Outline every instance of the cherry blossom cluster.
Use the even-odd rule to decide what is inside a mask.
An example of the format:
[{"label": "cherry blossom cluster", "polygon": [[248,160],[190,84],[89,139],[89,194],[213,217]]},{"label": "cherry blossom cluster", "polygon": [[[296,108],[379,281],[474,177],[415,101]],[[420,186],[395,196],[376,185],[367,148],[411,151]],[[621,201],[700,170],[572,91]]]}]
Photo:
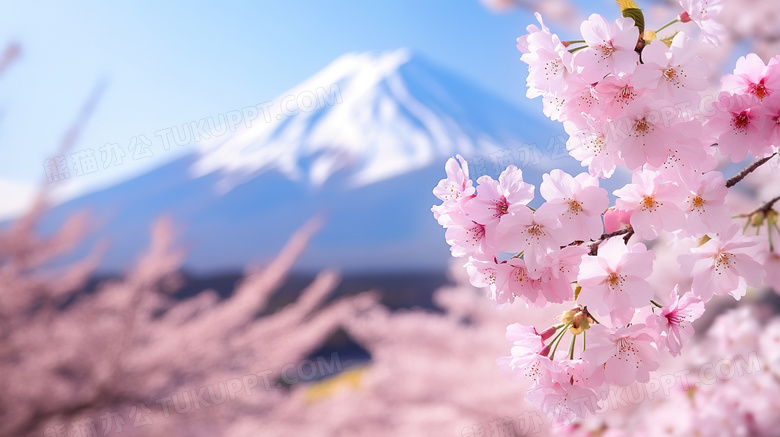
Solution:
[{"label": "cherry blossom cluster", "polygon": [[[619,0],[623,16],[611,22],[594,13],[581,26],[582,40],[563,41],[546,27],[537,13],[540,26],[531,25],[516,44],[529,68],[527,97],[542,97],[545,115],[562,123],[569,136],[567,149],[588,171],[573,176],[559,169],[544,174],[538,188],[544,202],[536,210],[530,206],[537,190],[514,165],[506,168],[497,180],[485,175],[472,182],[466,160],[459,156],[446,161],[446,176],[433,191],[443,203],[432,207],[454,257],[463,257],[472,285],[488,289],[488,297],[499,307],[518,301],[533,307],[568,303],[568,309],[550,326],[509,325],[506,336],[513,345],[510,356],[498,362],[532,383],[526,397],[546,413],[566,422],[593,412],[611,385],[624,386],[647,379],[659,366],[662,352],[677,356],[693,334],[692,323],[703,314],[705,303],[717,295],[744,296],[749,287],[760,287],[767,275],[764,266],[780,261],[772,236],[779,239],[775,200],[746,215],[732,209],[726,199],[729,189],[761,164],[776,165],[780,133],[780,55],[765,64],[756,54],[740,58],[733,74],[724,76],[708,110],[699,113],[708,84],[708,66],[696,52],[702,43],[717,44],[723,28],[713,20],[721,5],[714,0],[681,0],[682,13],[657,31],[645,30],[642,12],[631,0]],[[676,272],[687,278],[668,290],[652,285],[658,247],[670,246],[676,257]],[[632,172],[631,182],[614,191],[614,205],[599,179],[611,177],[618,165]],[[750,155],[759,160],[728,180],[718,168],[719,160],[743,161]],[[664,30],[678,22],[685,29],[664,35]],[[744,233],[752,225],[757,235]],[[569,347],[558,348],[568,337]],[[769,284],[777,285],[770,272]]]}]

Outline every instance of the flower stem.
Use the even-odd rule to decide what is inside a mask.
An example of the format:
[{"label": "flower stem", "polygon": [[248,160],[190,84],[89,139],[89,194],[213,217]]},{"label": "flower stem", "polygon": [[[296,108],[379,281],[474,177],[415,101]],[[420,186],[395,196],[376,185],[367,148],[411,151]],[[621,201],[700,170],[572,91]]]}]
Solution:
[{"label": "flower stem", "polygon": [[575,334],[572,338],[570,345],[569,352],[569,359],[573,360],[574,358],[574,349],[576,341],[577,336]]},{"label": "flower stem", "polygon": [[550,355],[550,359],[553,360],[556,352],[561,340],[563,335],[567,330],[570,325],[571,327],[571,323],[567,323],[558,335],[553,339],[553,343],[557,341]]},{"label": "flower stem", "polygon": [[587,330],[583,331],[583,353],[586,349],[586,336]]},{"label": "flower stem", "polygon": [[664,307],[653,300],[650,300],[651,304],[652,304],[657,307],[660,308]]},{"label": "flower stem", "polygon": [[674,19],[660,28],[656,30],[656,33],[660,32],[670,26],[680,21],[679,19]]},{"label": "flower stem", "polygon": [[588,46],[586,45],[571,49],[568,51],[573,54],[574,53],[582,49],[588,48]]}]

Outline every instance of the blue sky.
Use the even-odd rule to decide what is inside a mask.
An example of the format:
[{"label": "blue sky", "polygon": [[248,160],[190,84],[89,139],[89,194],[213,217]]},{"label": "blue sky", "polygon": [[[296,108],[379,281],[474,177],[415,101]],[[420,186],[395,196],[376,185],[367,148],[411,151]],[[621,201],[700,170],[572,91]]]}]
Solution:
[{"label": "blue sky", "polygon": [[[152,139],[155,131],[220,113],[268,101],[301,82],[344,53],[408,47],[517,104],[525,106],[524,68],[513,42],[534,19],[526,10],[497,15],[487,10],[476,0],[402,0],[390,2],[313,1],[230,1],[207,3],[142,1],[124,3],[89,1],[66,5],[62,2],[33,1],[6,3],[0,18],[0,45],[16,40],[23,45],[23,58],[0,79],[0,181],[33,184],[44,178],[43,161],[53,155],[60,137],[96,83],[104,79],[109,85],[98,109],[75,149],[98,148],[109,142],[127,146],[132,137],[143,134]],[[151,158],[87,175],[76,181],[83,186],[100,186],[129,176],[176,155],[171,151]],[[590,0],[589,11],[608,12],[614,8],[612,0]],[[565,36],[577,30],[554,29]]]}]

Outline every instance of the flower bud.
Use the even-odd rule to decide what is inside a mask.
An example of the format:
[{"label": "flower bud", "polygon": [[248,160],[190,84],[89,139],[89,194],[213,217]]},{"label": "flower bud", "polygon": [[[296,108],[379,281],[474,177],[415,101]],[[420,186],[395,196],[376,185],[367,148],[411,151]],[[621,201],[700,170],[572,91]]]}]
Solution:
[{"label": "flower bud", "polygon": [[686,23],[692,21],[692,20],[689,13],[687,11],[683,11],[685,12],[680,13],[677,19],[681,22],[684,23]]},{"label": "flower bud", "polygon": [[582,332],[588,329],[593,320],[585,309],[579,307],[564,312],[561,317],[563,323],[570,324],[569,330],[573,335],[577,335]]},{"label": "flower bud", "polygon": [[762,212],[764,211],[760,211],[755,213],[750,216],[750,224],[755,227],[760,227],[763,225],[765,216],[766,215]]},{"label": "flower bud", "polygon": [[539,334],[541,337],[542,341],[544,341],[548,339],[553,336],[557,332],[558,328],[554,326],[553,326]]}]

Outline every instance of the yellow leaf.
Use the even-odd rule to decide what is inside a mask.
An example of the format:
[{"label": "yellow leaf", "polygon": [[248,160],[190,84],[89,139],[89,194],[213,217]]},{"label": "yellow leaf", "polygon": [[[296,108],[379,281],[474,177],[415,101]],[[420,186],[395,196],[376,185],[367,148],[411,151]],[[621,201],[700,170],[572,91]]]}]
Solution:
[{"label": "yellow leaf", "polygon": [[621,11],[625,11],[627,9],[639,9],[638,5],[633,1],[631,0],[617,0],[617,2],[621,10]]}]

